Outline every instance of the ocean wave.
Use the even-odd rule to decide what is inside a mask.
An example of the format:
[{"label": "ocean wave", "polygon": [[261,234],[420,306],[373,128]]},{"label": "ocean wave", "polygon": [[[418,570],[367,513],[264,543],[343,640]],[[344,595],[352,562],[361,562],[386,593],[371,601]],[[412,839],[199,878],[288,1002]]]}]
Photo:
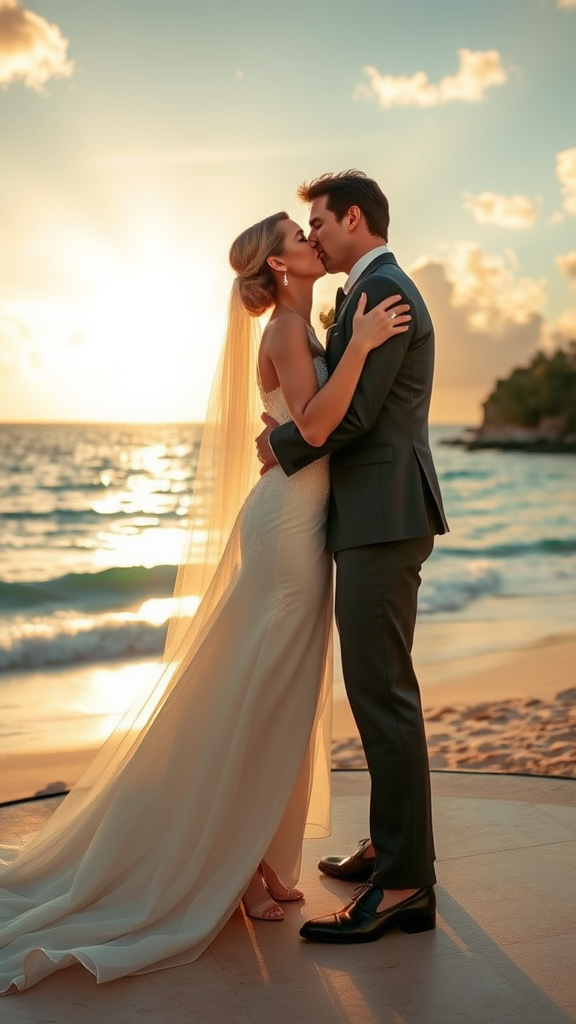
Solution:
[{"label": "ocean wave", "polygon": [[161,565],[148,568],[142,566],[114,567],[95,573],[68,574],[55,579],[38,582],[20,583],[0,582],[0,610],[6,611],[29,610],[38,605],[73,608],[94,606],[119,607],[141,599],[172,596],[177,569],[175,565]]},{"label": "ocean wave", "polygon": [[[32,615],[28,612],[6,617],[1,623],[0,640],[0,671],[32,670],[50,666],[95,663],[111,660],[122,661],[140,658],[158,658],[162,653],[166,632],[166,622],[163,614],[169,615],[169,601],[161,617],[147,617],[144,608],[137,612],[114,612],[76,611],[60,609],[44,614]],[[486,565],[471,564],[458,572],[450,571],[440,576],[426,577],[420,595],[419,611],[422,616],[460,611],[477,598],[498,593],[501,587],[500,574]],[[96,578],[113,579],[121,573],[134,584],[140,575],[152,570],[109,570]],[[85,586],[91,586],[88,574],[80,579]],[[174,567],[165,567],[174,575]]]},{"label": "ocean wave", "polygon": [[94,663],[110,660],[122,661],[139,658],[158,657],[162,654],[166,633],[166,624],[158,625],[140,620],[122,620],[110,618],[79,623],[65,620],[27,622],[0,641],[0,670],[13,671],[59,665]]},{"label": "ocean wave", "polygon": [[468,479],[479,480],[487,479],[489,476],[487,469],[471,469],[459,468],[452,470],[445,470],[441,476],[441,483],[452,480]]},{"label": "ocean wave", "polygon": [[426,576],[420,594],[418,608],[420,614],[431,614],[441,612],[453,612],[460,611],[473,601],[483,596],[497,595],[502,590],[502,577],[495,569],[483,564],[473,564],[467,567],[463,575],[459,576],[453,574],[437,577]]},{"label": "ocean wave", "polygon": [[137,509],[128,511],[121,509],[116,509],[112,511],[97,511],[93,509],[74,510],[70,509],[53,509],[45,512],[33,511],[8,511],[2,512],[2,519],[15,521],[38,520],[50,521],[57,524],[70,522],[82,524],[98,523],[105,519],[129,519],[135,516],[148,516],[164,523],[171,519],[182,523],[182,515],[174,509],[163,511],[158,508],[149,513],[143,509]]},{"label": "ocean wave", "polygon": [[52,484],[36,483],[35,488],[39,491],[50,493],[66,493],[70,492],[75,493],[86,491],[96,491],[100,492],[109,489],[109,484],[100,481],[92,482],[79,482],[67,481],[66,483],[58,484]]},{"label": "ocean wave", "polygon": [[482,547],[451,547],[447,544],[439,544],[434,555],[462,557],[469,559],[474,557],[499,559],[521,557],[532,555],[568,555],[576,553],[576,538],[544,538],[531,542],[508,543],[489,545]]}]

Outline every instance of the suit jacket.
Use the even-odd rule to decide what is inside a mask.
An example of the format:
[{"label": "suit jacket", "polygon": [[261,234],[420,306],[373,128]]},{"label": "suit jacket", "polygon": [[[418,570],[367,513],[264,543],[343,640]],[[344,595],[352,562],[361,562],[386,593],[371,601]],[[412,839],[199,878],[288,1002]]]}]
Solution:
[{"label": "suit jacket", "polygon": [[428,438],[428,418],[434,369],[434,332],[429,312],[416,286],[401,269],[391,252],[376,257],[349,291],[327,339],[327,360],[329,373],[333,373],[352,335],[352,320],[362,290],[368,294],[367,310],[396,293],[410,304],[411,328],[369,353],[347,415],[320,448],[306,443],[293,421],[280,426],[271,433],[270,442],[283,471],[289,476],[322,456],[331,455],[330,468],[331,484],[327,545],[331,551],[446,532],[448,528]]}]

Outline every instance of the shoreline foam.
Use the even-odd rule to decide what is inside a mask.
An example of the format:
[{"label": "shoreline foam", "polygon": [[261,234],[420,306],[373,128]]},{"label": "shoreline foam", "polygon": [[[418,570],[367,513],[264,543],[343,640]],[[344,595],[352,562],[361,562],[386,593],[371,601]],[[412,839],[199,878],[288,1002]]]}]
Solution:
[{"label": "shoreline foam", "polygon": [[[432,768],[491,771],[576,776],[576,633],[569,633],[508,653],[506,658],[488,665],[481,659],[467,659],[467,669],[459,675],[451,675],[443,682],[437,682],[437,666],[422,666],[419,671]],[[0,802],[19,799],[75,784],[97,749],[94,745],[74,746],[71,736],[67,746],[60,750],[18,750],[0,755]],[[333,769],[365,768],[365,761],[357,731],[346,699],[336,699],[334,705],[333,746]]]}]

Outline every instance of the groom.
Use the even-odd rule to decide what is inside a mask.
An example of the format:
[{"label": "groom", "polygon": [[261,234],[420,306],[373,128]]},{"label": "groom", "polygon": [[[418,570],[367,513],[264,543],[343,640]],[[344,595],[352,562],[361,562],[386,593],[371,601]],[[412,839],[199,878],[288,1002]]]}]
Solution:
[{"label": "groom", "polygon": [[411,933],[435,927],[434,857],[428,760],[419,689],[411,657],[421,565],[432,552],[434,535],[448,530],[428,439],[428,418],[434,365],[434,331],[423,297],[387,248],[389,203],[376,182],[358,171],[322,176],[297,190],[300,199],[310,204],[310,240],[329,273],[347,272],[348,278],[336,298],[335,320],[327,339],[327,364],[332,373],[352,336],[352,320],[362,291],[368,295],[367,310],[396,293],[410,304],[411,328],[370,353],[346,417],[321,447],[311,447],[292,422],[264,430],[257,442],[265,470],[277,461],[288,476],[317,459],[330,453],[331,492],[327,544],[337,561],[336,616],[341,642],[343,671],[347,693],[365,751],[371,782],[370,835],[350,857],[324,857],[318,868],[333,877],[370,883],[338,913],[306,922],[300,934],[308,939],[337,943],[370,941],[397,927]]}]

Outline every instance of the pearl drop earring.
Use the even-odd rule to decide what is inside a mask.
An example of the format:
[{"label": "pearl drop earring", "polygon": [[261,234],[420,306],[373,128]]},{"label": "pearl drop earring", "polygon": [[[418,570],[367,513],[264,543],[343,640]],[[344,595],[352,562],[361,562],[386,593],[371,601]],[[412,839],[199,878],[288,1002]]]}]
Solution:
[{"label": "pearl drop earring", "polygon": [[286,270],[284,273],[283,280],[283,285],[287,287],[288,285],[288,278]]}]

